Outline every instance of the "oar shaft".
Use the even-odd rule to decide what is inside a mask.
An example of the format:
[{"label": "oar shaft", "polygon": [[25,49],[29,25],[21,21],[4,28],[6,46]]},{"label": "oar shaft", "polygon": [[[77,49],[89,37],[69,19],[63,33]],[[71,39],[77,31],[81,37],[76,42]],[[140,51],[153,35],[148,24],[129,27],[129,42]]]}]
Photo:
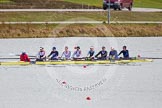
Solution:
[{"label": "oar shaft", "polygon": [[[10,60],[8,59],[21,59],[19,58],[0,58],[0,60],[6,59]],[[32,59],[36,59],[34,58],[29,58]]]},{"label": "oar shaft", "polygon": [[[32,58],[33,57],[37,58],[36,57],[36,56],[31,55],[27,55]],[[20,54],[16,54],[15,56],[20,56]]]},{"label": "oar shaft", "polygon": [[162,59],[162,58],[150,57],[140,57],[143,59]]},{"label": "oar shaft", "polygon": [[19,58],[0,58],[1,60],[6,59],[21,59]]}]

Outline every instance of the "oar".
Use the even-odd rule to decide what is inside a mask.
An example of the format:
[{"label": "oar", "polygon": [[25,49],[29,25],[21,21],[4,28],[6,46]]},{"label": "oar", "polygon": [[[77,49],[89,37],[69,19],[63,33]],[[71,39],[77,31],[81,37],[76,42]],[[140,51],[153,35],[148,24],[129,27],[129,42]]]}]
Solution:
[{"label": "oar", "polygon": [[[30,55],[27,56],[29,57],[33,58],[31,57],[36,58],[36,56]],[[16,54],[15,56],[20,56],[20,54]]]},{"label": "oar", "polygon": [[150,57],[140,57],[143,59],[162,59],[162,58]]},{"label": "oar", "polygon": [[[82,57],[82,58],[72,58],[70,60],[83,60],[84,59],[85,60],[87,57]],[[64,60],[64,59],[61,58],[61,57],[58,57],[58,60]],[[66,59],[65,60],[66,60]]]},{"label": "oar", "polygon": [[8,58],[4,57],[6,58],[2,57],[4,58],[0,58],[1,60],[6,59],[21,59],[19,58]]},{"label": "oar", "polygon": [[[20,56],[22,54],[18,54],[10,53],[9,56]],[[31,55],[27,55],[29,56],[27,57],[36,58],[36,56]]]},{"label": "oar", "polygon": [[[8,59],[9,60],[10,59],[14,59],[12,60],[17,59],[21,59],[19,58],[12,58],[2,57],[4,58],[0,58],[0,60],[1,60],[5,59],[3,60]],[[36,59],[34,58],[29,58],[32,59]]]}]

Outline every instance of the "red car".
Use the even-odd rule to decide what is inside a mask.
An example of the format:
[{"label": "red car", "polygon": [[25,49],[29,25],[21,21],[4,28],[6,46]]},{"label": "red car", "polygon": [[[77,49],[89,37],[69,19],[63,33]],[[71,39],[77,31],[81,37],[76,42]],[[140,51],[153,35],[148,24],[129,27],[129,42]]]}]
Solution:
[{"label": "red car", "polygon": [[[122,10],[123,8],[127,8],[130,12],[132,10],[133,2],[133,0],[110,0],[110,8],[113,8],[115,10],[119,9],[117,10]],[[109,4],[109,0],[104,0],[103,3],[103,9],[106,10],[108,8]]]}]

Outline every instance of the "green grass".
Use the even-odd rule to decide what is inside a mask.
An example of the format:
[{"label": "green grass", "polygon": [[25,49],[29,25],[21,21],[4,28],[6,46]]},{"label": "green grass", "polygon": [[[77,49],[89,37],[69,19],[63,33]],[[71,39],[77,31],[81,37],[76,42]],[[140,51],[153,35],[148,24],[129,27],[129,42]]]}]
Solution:
[{"label": "green grass", "polygon": [[[134,0],[134,7],[138,7],[151,8],[161,8],[162,10],[162,0]],[[86,5],[93,6],[102,7],[103,0],[61,0],[64,1],[75,3],[79,4],[83,5],[81,4]],[[13,1],[11,0],[0,0],[0,3],[13,3]],[[54,1],[56,0],[52,0]]]},{"label": "green grass", "polygon": [[9,0],[0,0],[0,3],[13,3],[13,1]]},{"label": "green grass", "polygon": [[98,6],[101,7],[102,5],[102,0],[62,0],[65,1],[75,3],[86,5]]},{"label": "green grass", "polygon": [[[107,12],[8,12],[6,13],[0,12],[0,22],[9,21],[44,21],[62,21],[75,20],[79,18],[79,20],[88,20],[84,18],[87,18],[91,20],[100,21],[107,21]],[[111,14],[111,20],[114,21],[162,21],[162,13],[160,12],[138,12],[120,11],[112,11]]]},{"label": "green grass", "polygon": [[[134,6],[137,7],[154,8],[162,8],[162,0],[134,0]],[[102,0],[63,0],[66,1],[76,3],[88,5],[98,6],[101,7],[102,5]]]},{"label": "green grass", "polygon": [[65,1],[75,3],[86,5],[89,5],[92,6],[90,5],[95,6],[101,7],[102,5],[102,0],[62,0]]},{"label": "green grass", "polygon": [[135,0],[134,6],[136,7],[140,7],[151,8],[162,8],[162,0]]}]

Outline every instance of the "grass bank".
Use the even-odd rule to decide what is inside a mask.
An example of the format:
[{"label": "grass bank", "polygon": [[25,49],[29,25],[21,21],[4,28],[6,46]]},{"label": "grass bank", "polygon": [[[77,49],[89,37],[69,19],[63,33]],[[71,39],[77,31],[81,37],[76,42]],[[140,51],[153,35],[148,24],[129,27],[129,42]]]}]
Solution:
[{"label": "grass bank", "polygon": [[[134,0],[134,7],[138,7],[149,8],[162,8],[162,0]],[[71,3],[85,4],[96,6],[101,7],[102,5],[102,0],[65,0],[63,1],[73,2]]]},{"label": "grass bank", "polygon": [[90,37],[147,37],[158,36],[162,36],[162,24],[113,24],[109,25],[105,24],[80,24],[62,25],[58,25],[52,24],[46,25],[48,24],[42,25],[34,25],[30,24],[22,25],[21,24],[17,25],[8,25],[2,24],[0,27],[1,31],[0,32],[0,38],[43,38],[62,37],[85,37],[83,36]]},{"label": "grass bank", "polygon": [[70,2],[61,0],[3,0],[3,2],[0,2],[0,9],[68,9],[66,8],[71,9],[71,8],[75,9],[78,8],[76,9],[87,8],[85,9],[90,8],[100,8],[102,7],[97,7],[92,5],[84,4],[84,5],[77,3]]},{"label": "grass bank", "polygon": [[[31,21],[60,21],[77,20],[88,20],[103,21],[107,21],[107,12],[0,12],[0,22],[8,21],[9,22],[26,21],[30,22]],[[162,12],[138,12],[120,11],[112,11],[111,14],[111,20],[114,21],[162,21]]]},{"label": "grass bank", "polygon": [[[14,8],[102,8],[103,0],[0,0],[0,8],[11,8],[9,9]],[[134,0],[134,7],[153,8],[162,8],[162,0]],[[5,3],[9,3],[6,5],[1,5],[2,3],[4,4]]]},{"label": "grass bank", "polygon": [[135,0],[134,5],[134,7],[138,7],[151,8],[157,8],[162,9],[162,0]]}]

